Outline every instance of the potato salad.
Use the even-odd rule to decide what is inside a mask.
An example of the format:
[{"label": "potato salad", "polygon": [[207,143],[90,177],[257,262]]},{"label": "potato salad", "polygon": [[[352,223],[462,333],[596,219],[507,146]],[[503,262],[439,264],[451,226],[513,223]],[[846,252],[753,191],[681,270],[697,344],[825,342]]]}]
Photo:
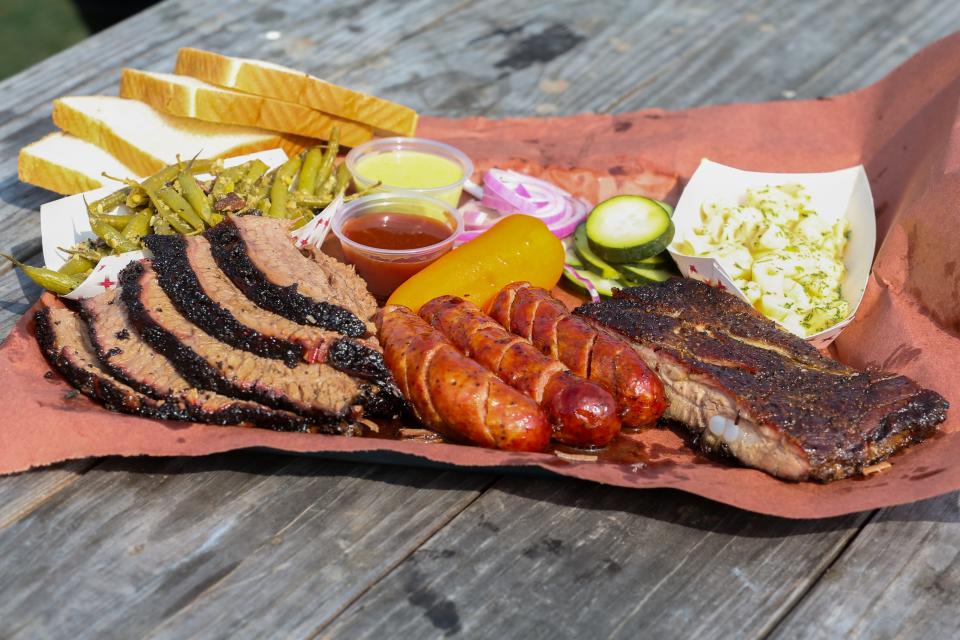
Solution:
[{"label": "potato salad", "polygon": [[709,201],[701,206],[701,224],[692,229],[678,248],[687,254],[715,258],[759,311],[801,337],[808,337],[843,320],[850,313],[850,306],[841,296],[841,286],[845,273],[843,258],[849,234],[849,222],[844,218],[832,223],[810,207],[810,197],[799,183],[749,189],[740,203]]}]

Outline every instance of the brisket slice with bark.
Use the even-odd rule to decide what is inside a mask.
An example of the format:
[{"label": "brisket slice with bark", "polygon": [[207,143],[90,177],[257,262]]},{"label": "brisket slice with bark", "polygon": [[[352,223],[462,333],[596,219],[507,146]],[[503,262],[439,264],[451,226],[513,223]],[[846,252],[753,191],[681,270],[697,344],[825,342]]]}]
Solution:
[{"label": "brisket slice with bark", "polygon": [[308,258],[298,251],[289,235],[288,221],[252,215],[240,216],[231,215],[223,222],[205,232],[216,262],[239,289],[258,305],[298,323],[322,327],[353,337],[359,337],[372,333],[371,319],[376,311],[376,302],[367,291],[365,283],[352,269],[323,254],[315,254],[314,259]]},{"label": "brisket slice with bark", "polygon": [[212,255],[209,242],[203,236],[185,237],[177,235],[149,235],[144,240],[154,255],[153,266],[162,287],[181,313],[207,333],[232,346],[258,355],[282,360],[291,368],[300,361],[325,363],[352,375],[390,384],[391,375],[375,340],[361,341],[321,328],[299,324],[256,305],[237,288],[218,266]]},{"label": "brisket slice with bark", "polygon": [[325,364],[303,364],[290,368],[279,361],[258,356],[232,347],[207,334],[180,314],[158,283],[148,260],[129,264],[120,274],[121,298],[131,321],[145,341],[154,349],[167,357],[184,377],[195,386],[297,413],[325,423],[354,419],[364,415],[395,415],[403,405],[401,399],[388,388],[374,383],[363,383]]},{"label": "brisket slice with bark", "polygon": [[[148,235],[143,240],[154,256],[152,264],[162,287],[181,313],[204,331],[232,346],[264,357],[282,360],[291,368],[304,358],[304,346],[274,335],[278,328],[269,316],[273,315],[255,305],[224,276],[211,258],[213,270],[205,269],[199,253],[206,250],[209,255],[209,244],[201,237],[187,238],[177,235]],[[325,336],[321,335],[310,345],[311,350],[324,348]],[[195,270],[188,258],[188,250],[200,264]],[[250,325],[255,323],[265,330],[259,332]]]},{"label": "brisket slice with bark", "polygon": [[661,377],[671,405],[664,416],[682,422],[696,434],[703,449],[722,449],[746,464],[785,479],[830,481],[858,473],[901,448],[928,438],[945,418],[948,403],[936,392],[923,388],[904,376],[872,370],[860,371],[825,357],[805,341],[785,331],[737,297],[690,279],[673,279],[664,283],[621,290],[614,299],[582,305],[574,312],[598,325],[633,339],[635,349]]},{"label": "brisket slice with bark", "polygon": [[67,309],[43,308],[35,314],[35,331],[42,351],[47,359],[73,386],[86,395],[101,402],[109,409],[142,416],[167,419],[182,419],[186,416],[183,408],[176,403],[171,404],[148,397],[115,379],[100,365],[95,351],[89,340],[83,321],[73,312]]},{"label": "brisket slice with bark", "polygon": [[194,388],[182,377],[168,360],[145,343],[129,320],[123,305],[119,303],[116,289],[81,302],[81,314],[86,323],[91,346],[103,369],[116,378],[137,391],[163,403],[166,407],[177,407],[177,417],[197,422],[224,425],[244,424],[281,431],[313,431],[310,420],[290,412],[269,408],[261,404]]}]

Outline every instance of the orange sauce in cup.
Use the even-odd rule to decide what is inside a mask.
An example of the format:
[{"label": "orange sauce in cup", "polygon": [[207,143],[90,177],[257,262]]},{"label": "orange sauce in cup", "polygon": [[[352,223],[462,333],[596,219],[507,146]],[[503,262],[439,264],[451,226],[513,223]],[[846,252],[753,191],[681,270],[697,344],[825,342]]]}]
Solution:
[{"label": "orange sauce in cup", "polygon": [[[396,212],[379,212],[359,216],[345,221],[342,227],[343,235],[357,244],[374,249],[393,250],[408,250],[424,248],[442,242],[450,237],[455,231],[439,220],[421,215]],[[374,253],[362,251],[344,243],[343,250],[348,261],[354,265],[360,275],[367,281],[369,290],[377,297],[385,297],[403,282],[435,260],[449,248],[439,252],[430,252],[418,257],[405,260],[386,260]]]},{"label": "orange sauce in cup", "polygon": [[453,231],[441,221],[428,217],[414,214],[385,212],[378,214],[370,214],[350,219],[343,226],[343,233],[350,239],[365,246],[392,250],[413,249],[426,247],[444,240],[450,236]]}]

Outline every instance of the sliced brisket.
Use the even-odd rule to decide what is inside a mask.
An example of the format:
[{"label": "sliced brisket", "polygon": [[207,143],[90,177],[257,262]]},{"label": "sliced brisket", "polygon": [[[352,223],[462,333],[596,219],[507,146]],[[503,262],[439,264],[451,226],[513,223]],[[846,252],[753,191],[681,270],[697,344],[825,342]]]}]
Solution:
[{"label": "sliced brisket", "polygon": [[348,375],[325,364],[303,364],[290,368],[279,361],[258,356],[232,347],[207,334],[180,313],[160,286],[148,260],[128,265],[120,274],[121,298],[131,321],[143,338],[151,347],[169,358],[183,376],[193,385],[237,397],[257,401],[272,407],[288,410],[328,423],[377,413],[396,414],[403,402],[391,389],[375,383],[362,384]]},{"label": "sliced brisket", "polygon": [[387,383],[391,378],[375,340],[363,341],[345,337],[336,332],[313,326],[299,324],[256,305],[237,288],[218,266],[212,255],[209,242],[204,237],[194,237],[150,235],[144,239],[154,255],[153,266],[162,287],[182,314],[207,333],[232,346],[261,356],[280,359],[292,367],[299,361],[326,363],[352,375]]},{"label": "sliced brisket", "polygon": [[736,297],[693,280],[675,278],[665,283],[622,290],[615,299],[582,305],[575,312],[597,324],[634,340],[636,350],[662,378],[671,405],[664,416],[681,421],[699,435],[702,447],[724,449],[746,464],[786,479],[833,480],[857,473],[901,448],[933,435],[949,406],[942,397],[903,376],[877,371],[859,371],[825,357],[803,340],[784,331]]},{"label": "sliced brisket", "polygon": [[[143,240],[154,255],[153,267],[164,290],[182,314],[206,332],[232,346],[264,357],[282,360],[292,367],[303,358],[305,346],[272,334],[276,328],[275,315],[258,307],[230,282],[212,259],[207,241],[200,237],[187,238],[177,235],[148,235]],[[326,335],[321,334],[315,338],[309,349],[324,348]],[[300,326],[281,318],[294,327],[296,332]],[[260,326],[265,331],[258,331],[252,326]],[[204,251],[209,259],[204,261]],[[288,333],[291,328],[283,327]],[[193,265],[187,254],[193,258]],[[304,336],[308,341],[313,337]]]},{"label": "sliced brisket", "polygon": [[[286,431],[302,431],[315,430],[308,419],[290,412],[269,408],[261,404],[229,397],[213,392],[194,388],[180,375],[167,358],[153,350],[139,335],[127,316],[124,306],[117,301],[117,292],[113,290],[81,302],[81,313],[87,325],[91,346],[103,370],[137,391],[163,403],[167,407],[177,407],[176,415],[159,417],[173,417],[220,425],[241,424]],[[324,432],[342,432],[338,425],[324,425]]]},{"label": "sliced brisket", "polygon": [[95,351],[88,338],[86,328],[80,318],[73,312],[67,309],[44,308],[37,312],[35,318],[35,329],[41,349],[49,362],[75,387],[87,396],[100,401],[109,409],[148,417],[168,419],[182,419],[186,416],[181,406],[150,398],[115,379],[100,365]]},{"label": "sliced brisket", "polygon": [[359,337],[372,332],[371,318],[376,311],[376,302],[367,291],[364,281],[350,268],[323,254],[316,254],[312,260],[298,251],[289,235],[288,221],[254,215],[240,216],[231,215],[222,223],[206,232],[216,262],[239,289],[258,305],[301,324],[323,327],[353,337]]}]

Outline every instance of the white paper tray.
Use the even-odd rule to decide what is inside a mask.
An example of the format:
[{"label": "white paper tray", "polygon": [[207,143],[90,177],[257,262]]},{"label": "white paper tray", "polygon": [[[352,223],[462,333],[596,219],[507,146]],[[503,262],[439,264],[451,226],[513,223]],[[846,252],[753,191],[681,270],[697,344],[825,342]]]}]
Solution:
[{"label": "white paper tray", "polygon": [[862,165],[826,173],[774,173],[745,171],[703,159],[684,189],[672,217],[676,228],[675,240],[668,249],[682,274],[725,289],[746,300],[745,296],[716,259],[686,255],[678,251],[677,246],[700,221],[700,211],[704,202],[718,200],[738,201],[749,188],[790,183],[802,184],[811,198],[811,207],[828,220],[835,221],[845,216],[850,222],[850,237],[845,256],[846,275],[840,291],[852,310],[849,316],[842,321],[805,339],[818,348],[826,348],[854,318],[863,296],[871,269],[876,241],[876,224],[873,200],[868,179]]}]

